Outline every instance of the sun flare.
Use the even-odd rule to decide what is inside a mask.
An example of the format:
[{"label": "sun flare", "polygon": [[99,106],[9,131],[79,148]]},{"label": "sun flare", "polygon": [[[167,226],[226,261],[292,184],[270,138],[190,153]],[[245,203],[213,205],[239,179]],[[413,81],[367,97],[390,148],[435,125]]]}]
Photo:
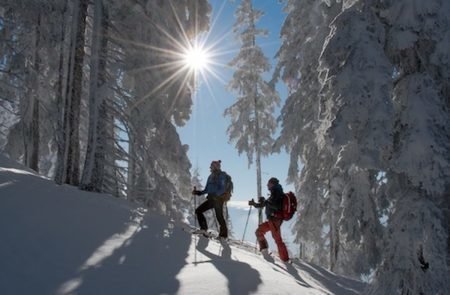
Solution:
[{"label": "sun flare", "polygon": [[194,46],[186,50],[183,56],[183,60],[185,64],[185,66],[189,68],[190,70],[197,71],[206,69],[210,63],[210,57],[208,52],[203,48],[198,46]]}]

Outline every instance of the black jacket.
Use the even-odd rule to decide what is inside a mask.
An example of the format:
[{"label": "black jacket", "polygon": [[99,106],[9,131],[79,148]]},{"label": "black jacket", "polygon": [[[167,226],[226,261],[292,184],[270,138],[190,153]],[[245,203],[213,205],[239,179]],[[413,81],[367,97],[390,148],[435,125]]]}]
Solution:
[{"label": "black jacket", "polygon": [[271,219],[275,218],[274,213],[282,210],[282,206],[283,200],[285,194],[284,194],[282,186],[280,184],[276,184],[271,188],[271,192],[270,197],[261,204],[259,204],[254,207],[261,207],[265,206],[265,211],[267,219]]}]

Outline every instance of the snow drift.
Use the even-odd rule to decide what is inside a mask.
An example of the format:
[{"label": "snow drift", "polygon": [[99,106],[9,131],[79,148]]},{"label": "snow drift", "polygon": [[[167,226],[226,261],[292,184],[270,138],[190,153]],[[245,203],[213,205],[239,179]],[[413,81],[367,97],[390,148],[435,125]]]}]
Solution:
[{"label": "snow drift", "polygon": [[183,229],[188,226],[175,222],[169,217],[151,213],[135,204],[103,194],[88,193],[66,185],[61,186],[24,168],[0,155],[0,294],[249,294],[359,294],[365,285],[360,282],[337,276],[319,267],[297,260],[291,265],[285,265],[276,259],[272,262],[265,260],[252,249],[232,242],[225,244],[191,235]]}]

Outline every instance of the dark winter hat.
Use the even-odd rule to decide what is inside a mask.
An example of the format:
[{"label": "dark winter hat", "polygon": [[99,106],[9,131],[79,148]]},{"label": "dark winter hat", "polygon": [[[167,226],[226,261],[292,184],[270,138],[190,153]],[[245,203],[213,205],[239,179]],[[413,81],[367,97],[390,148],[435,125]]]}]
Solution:
[{"label": "dark winter hat", "polygon": [[219,161],[213,161],[212,160],[211,165],[210,167],[214,168],[216,170],[220,170],[221,168],[221,160],[217,160]]},{"label": "dark winter hat", "polygon": [[273,177],[271,178],[270,178],[268,182],[274,184],[279,184],[279,180],[277,178]]}]

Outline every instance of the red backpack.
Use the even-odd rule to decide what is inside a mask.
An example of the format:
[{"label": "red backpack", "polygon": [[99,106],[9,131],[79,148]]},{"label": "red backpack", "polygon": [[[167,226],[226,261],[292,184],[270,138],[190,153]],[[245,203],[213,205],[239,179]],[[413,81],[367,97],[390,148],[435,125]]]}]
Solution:
[{"label": "red backpack", "polygon": [[283,199],[282,209],[281,211],[276,213],[277,217],[278,217],[286,221],[290,220],[293,216],[297,209],[297,201],[296,197],[293,192],[289,191],[290,192],[286,193]]}]

